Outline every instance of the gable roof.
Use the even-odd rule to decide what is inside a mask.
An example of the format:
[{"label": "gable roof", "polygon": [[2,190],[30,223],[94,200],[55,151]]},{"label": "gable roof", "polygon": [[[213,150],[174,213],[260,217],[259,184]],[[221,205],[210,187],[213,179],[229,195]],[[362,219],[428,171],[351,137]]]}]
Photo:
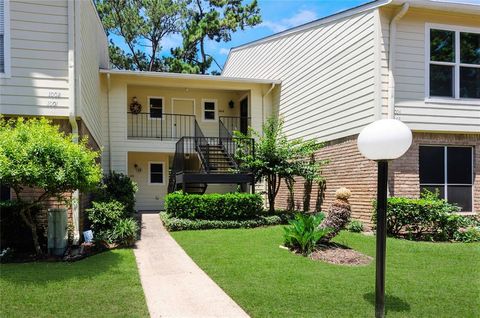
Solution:
[{"label": "gable roof", "polygon": [[459,2],[436,0],[375,0],[328,16],[291,28],[278,33],[277,33],[231,48],[229,55],[225,64],[226,65],[232,51],[241,50],[241,49],[256,45],[309,29],[354,15],[363,12],[375,9],[379,7],[390,5],[396,5],[400,6],[408,2],[411,8],[422,8],[460,13],[475,14],[480,14],[480,4],[475,4]]}]

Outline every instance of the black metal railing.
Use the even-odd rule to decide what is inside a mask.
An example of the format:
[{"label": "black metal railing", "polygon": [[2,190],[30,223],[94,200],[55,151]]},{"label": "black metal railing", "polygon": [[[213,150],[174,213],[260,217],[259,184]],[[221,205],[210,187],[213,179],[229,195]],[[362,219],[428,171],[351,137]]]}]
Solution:
[{"label": "black metal railing", "polygon": [[246,117],[226,116],[219,116],[219,137],[232,137],[234,131],[239,131],[245,134],[248,133],[248,129],[251,125],[251,117]]},{"label": "black metal railing", "polygon": [[127,114],[127,133],[129,138],[157,138],[161,140],[167,140],[178,139],[184,136],[194,136],[197,123],[194,115],[175,114],[161,113],[163,114],[141,113],[136,114],[129,112]]}]

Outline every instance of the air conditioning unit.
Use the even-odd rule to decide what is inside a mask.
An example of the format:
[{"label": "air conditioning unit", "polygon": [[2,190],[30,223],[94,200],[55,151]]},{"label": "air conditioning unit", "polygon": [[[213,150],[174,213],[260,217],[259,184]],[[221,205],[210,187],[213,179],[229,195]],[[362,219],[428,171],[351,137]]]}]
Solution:
[{"label": "air conditioning unit", "polygon": [[47,231],[48,245],[48,250],[50,254],[58,256],[63,256],[67,247],[68,237],[67,214],[67,210],[63,208],[59,208],[55,209],[48,209],[48,227]]}]

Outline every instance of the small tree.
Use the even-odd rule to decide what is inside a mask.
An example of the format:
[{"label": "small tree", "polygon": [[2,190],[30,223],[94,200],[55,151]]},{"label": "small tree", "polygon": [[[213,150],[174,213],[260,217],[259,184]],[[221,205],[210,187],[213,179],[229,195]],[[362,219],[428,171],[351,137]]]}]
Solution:
[{"label": "small tree", "polygon": [[[304,159],[309,158],[312,154],[323,146],[315,141],[304,141],[300,138],[288,140],[286,136],[282,131],[283,127],[283,120],[271,117],[267,120],[263,126],[263,135],[253,130],[250,130],[251,135],[257,137],[255,144],[255,156],[242,151],[242,145],[237,152],[238,159],[242,162],[241,166],[248,169],[254,173],[257,182],[265,178],[267,182],[267,194],[270,212],[274,212],[275,204],[275,199],[279,191],[282,179],[286,180],[290,195],[294,195],[293,190],[294,180],[295,176],[302,176],[303,172],[312,168],[309,160]],[[235,136],[242,137],[246,137],[237,131]],[[242,143],[241,137],[238,143]]]},{"label": "small tree", "polygon": [[[63,194],[75,190],[86,191],[90,190],[100,182],[102,176],[100,166],[96,163],[99,153],[88,149],[86,139],[74,144],[72,135],[60,132],[58,126],[53,126],[50,121],[43,118],[26,120],[19,118],[15,120],[8,120],[0,119],[0,183],[13,189],[16,196],[15,200],[19,207],[18,212],[22,220],[31,230],[35,252],[39,255],[43,254],[37,236],[37,221],[31,212],[31,208],[37,205],[41,205],[51,198],[56,198],[63,201],[67,201]],[[22,193],[26,187],[41,189],[41,193],[35,198],[23,196]]]},{"label": "small tree", "polygon": [[328,160],[317,161],[313,152],[310,157],[309,164],[305,165],[301,175],[304,179],[303,207],[303,211],[306,212],[310,211],[310,204],[312,187],[314,183],[317,184],[324,183],[325,179],[321,174],[321,170],[323,166],[328,163]]}]

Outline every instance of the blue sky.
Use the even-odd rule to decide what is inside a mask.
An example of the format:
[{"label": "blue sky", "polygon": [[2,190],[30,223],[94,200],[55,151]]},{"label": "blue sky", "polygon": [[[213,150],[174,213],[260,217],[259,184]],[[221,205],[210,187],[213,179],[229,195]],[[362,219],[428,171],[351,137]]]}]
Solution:
[{"label": "blue sky", "polygon": [[[369,0],[268,0],[258,0],[263,22],[255,27],[234,33],[232,37],[232,41],[225,43],[221,42],[209,41],[206,46],[208,53],[213,55],[219,64],[223,66],[227,57],[230,48],[306,23],[371,1]],[[181,45],[181,35],[174,35],[164,39],[162,46],[162,54],[168,55],[170,49]],[[480,4],[480,0],[455,0],[458,2],[466,2]],[[117,42],[118,38],[113,40]],[[213,70],[218,68],[212,67]]]}]

